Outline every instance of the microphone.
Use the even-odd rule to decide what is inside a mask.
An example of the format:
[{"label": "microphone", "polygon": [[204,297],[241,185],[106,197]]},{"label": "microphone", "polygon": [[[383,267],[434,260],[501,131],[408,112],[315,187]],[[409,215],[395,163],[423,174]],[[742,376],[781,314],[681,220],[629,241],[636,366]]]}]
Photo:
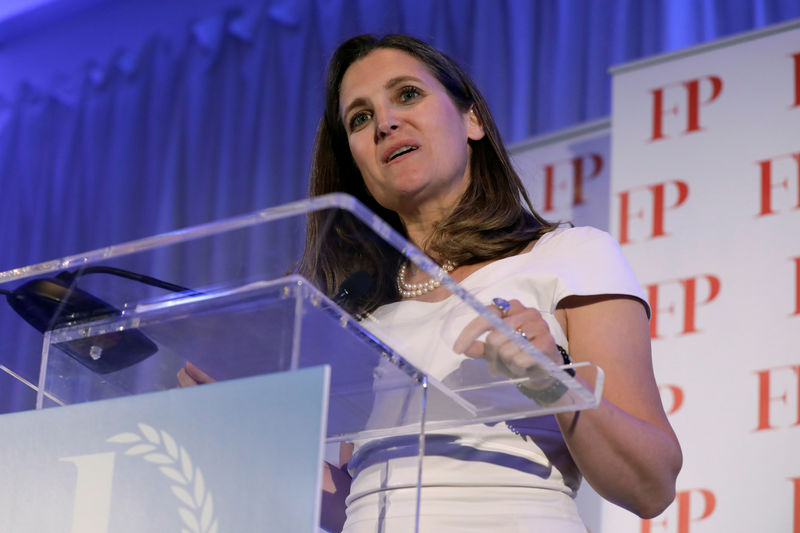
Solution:
[{"label": "microphone", "polygon": [[[138,281],[177,292],[197,293],[176,285],[124,270],[110,267],[89,267],[77,274],[65,271],[52,278],[42,278],[29,281],[12,291],[3,291],[11,307],[27,322],[42,333],[47,331],[122,314],[119,309],[76,286],[77,279],[83,275],[93,273],[107,273]],[[101,374],[106,374],[129,367],[149,357],[158,351],[158,346],[137,329],[128,329],[97,336],[60,343],[56,345],[71,357],[94,372]]]},{"label": "microphone", "polygon": [[[373,287],[374,281],[372,276],[367,272],[363,270],[359,270],[343,281],[335,295],[332,298],[333,302],[340,306],[346,311],[352,313],[357,310],[359,301],[365,297]],[[361,316],[357,315],[354,317],[360,320]]]},{"label": "microphone", "polygon": [[373,281],[372,276],[367,272],[363,270],[359,270],[347,278],[340,286],[337,292],[331,299],[340,306],[349,300],[353,300],[363,297],[371,289]]}]

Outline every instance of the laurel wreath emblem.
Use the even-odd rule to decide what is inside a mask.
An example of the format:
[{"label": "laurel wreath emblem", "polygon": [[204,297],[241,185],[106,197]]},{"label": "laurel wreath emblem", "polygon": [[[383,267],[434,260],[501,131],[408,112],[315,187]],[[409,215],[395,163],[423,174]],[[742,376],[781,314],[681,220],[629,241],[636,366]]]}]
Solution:
[{"label": "laurel wreath emblem", "polygon": [[107,439],[109,443],[130,445],[124,455],[143,457],[146,462],[157,465],[162,474],[173,483],[170,488],[175,497],[184,505],[177,510],[185,527],[181,533],[218,533],[218,522],[214,517],[213,497],[211,491],[207,490],[202,472],[199,467],[194,467],[188,453],[183,446],[178,445],[172,436],[164,430],[160,431],[146,424],[138,423],[140,433],[122,432]]}]

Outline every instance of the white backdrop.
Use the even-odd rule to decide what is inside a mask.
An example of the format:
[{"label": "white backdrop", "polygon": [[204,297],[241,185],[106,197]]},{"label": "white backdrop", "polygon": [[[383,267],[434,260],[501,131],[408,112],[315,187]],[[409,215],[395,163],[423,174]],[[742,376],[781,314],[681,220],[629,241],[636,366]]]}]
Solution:
[{"label": "white backdrop", "polygon": [[800,475],[800,407],[798,403],[800,372],[800,319],[798,279],[800,264],[800,26],[797,22],[617,69],[613,75],[611,228],[647,290],[654,313],[651,322],[655,365],[663,399],[684,448],[685,465],[679,479],[676,503],[660,518],[641,525],[622,528],[616,518],[603,523],[614,524],[609,531],[800,531],[795,519]]},{"label": "white backdrop", "polygon": [[[609,192],[603,194],[601,184],[585,179],[599,190],[597,197],[587,194],[584,201],[594,206],[602,197],[609,209],[558,211],[569,208],[570,177],[556,178],[557,216],[541,211],[551,218],[572,218],[576,223],[608,228],[618,240],[648,294],[653,311],[651,330],[656,374],[665,407],[683,445],[684,461],[675,502],[660,517],[646,522],[591,495],[578,497],[582,513],[593,532],[685,533],[758,531],[800,533],[800,21],[616,68],[614,73]],[[558,135],[513,147],[512,152],[539,209],[546,208],[548,165],[588,156],[572,136],[559,139]],[[602,142],[602,131],[594,130],[595,143]],[[584,163],[584,176],[592,170]]]},{"label": "white backdrop", "polygon": [[590,225],[608,231],[609,221],[610,120],[605,119],[532,139],[509,147],[509,154],[525,185],[534,207],[545,219],[556,221],[571,221],[576,225]]}]

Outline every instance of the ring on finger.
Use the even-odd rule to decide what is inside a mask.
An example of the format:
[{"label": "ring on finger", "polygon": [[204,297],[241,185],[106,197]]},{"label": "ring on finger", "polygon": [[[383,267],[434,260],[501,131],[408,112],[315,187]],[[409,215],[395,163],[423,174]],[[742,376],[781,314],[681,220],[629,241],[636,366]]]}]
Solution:
[{"label": "ring on finger", "polygon": [[492,300],[492,305],[499,310],[502,318],[504,318],[507,316],[511,306],[509,302],[502,298],[497,297]]},{"label": "ring on finger", "polygon": [[523,339],[528,340],[528,336],[520,327],[515,330]]}]

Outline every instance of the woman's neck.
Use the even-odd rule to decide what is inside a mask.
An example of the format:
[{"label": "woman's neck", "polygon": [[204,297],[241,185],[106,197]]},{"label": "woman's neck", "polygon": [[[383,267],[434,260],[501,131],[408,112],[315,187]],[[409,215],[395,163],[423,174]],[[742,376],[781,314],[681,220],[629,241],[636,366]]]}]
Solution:
[{"label": "woman's neck", "polygon": [[449,215],[452,211],[454,205],[448,205],[444,206],[433,206],[425,210],[419,209],[411,213],[398,213],[408,236],[408,240],[421,250],[427,252],[427,246],[436,229],[437,225]]},{"label": "woman's neck", "polygon": [[438,224],[449,216],[458,204],[465,193],[470,181],[465,177],[458,188],[454,188],[443,194],[423,200],[418,197],[414,200],[410,200],[404,205],[398,205],[397,213],[405,227],[409,240],[416,246],[424,251]]}]

